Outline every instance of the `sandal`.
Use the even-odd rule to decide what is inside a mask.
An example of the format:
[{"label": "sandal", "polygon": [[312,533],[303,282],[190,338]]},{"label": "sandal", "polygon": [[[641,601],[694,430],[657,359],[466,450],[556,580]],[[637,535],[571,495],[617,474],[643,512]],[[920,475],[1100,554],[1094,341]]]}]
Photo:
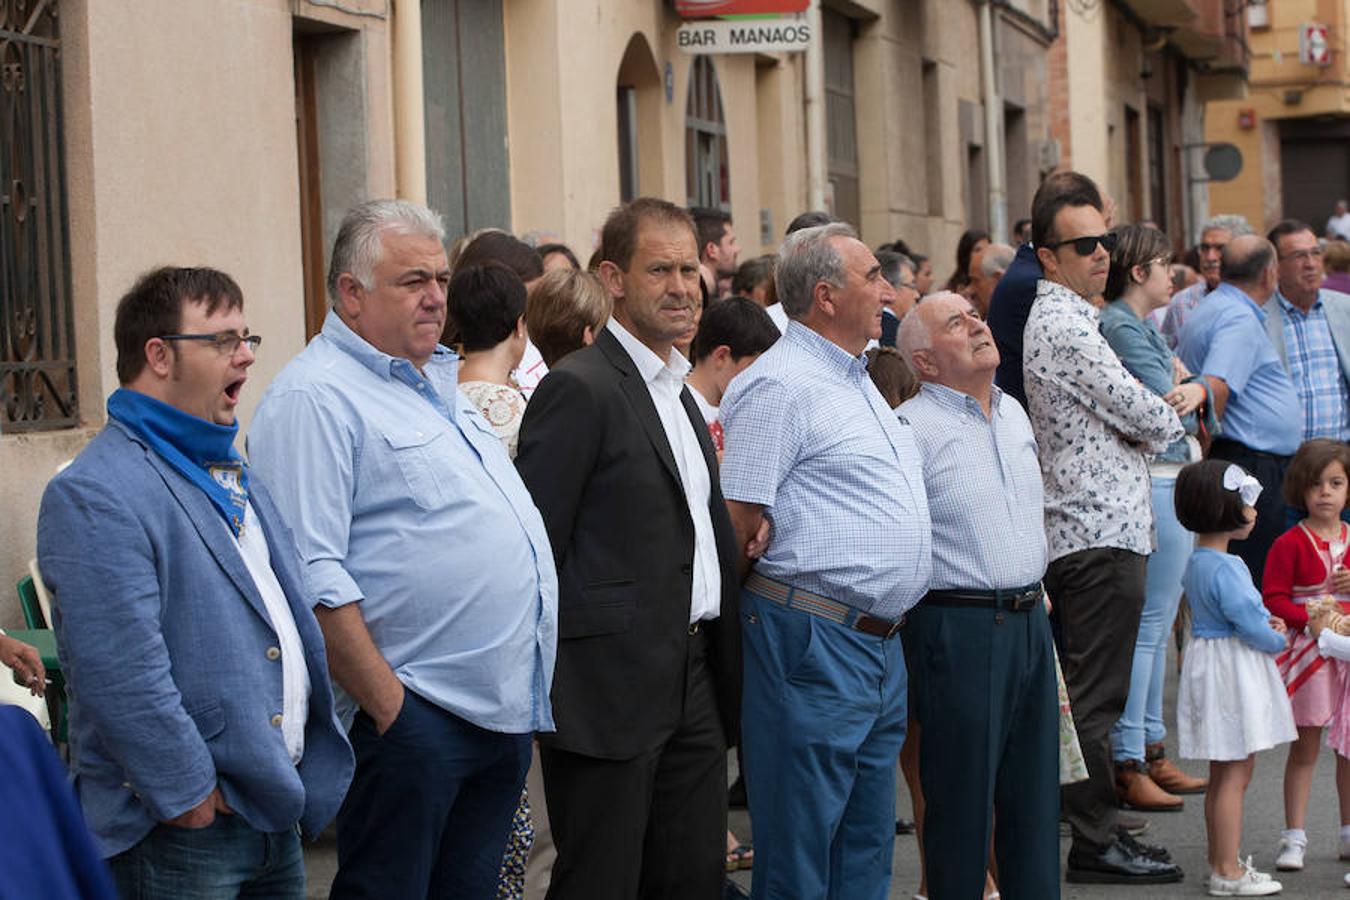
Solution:
[{"label": "sandal", "polygon": [[749,870],[753,867],[754,852],[751,844],[738,844],[735,848],[726,853],[725,872],[734,872],[740,870]]}]

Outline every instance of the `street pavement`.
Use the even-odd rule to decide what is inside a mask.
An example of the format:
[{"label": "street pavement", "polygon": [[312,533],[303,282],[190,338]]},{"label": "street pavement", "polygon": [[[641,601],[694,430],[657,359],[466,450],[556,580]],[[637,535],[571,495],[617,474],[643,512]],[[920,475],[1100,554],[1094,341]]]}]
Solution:
[{"label": "street pavement", "polygon": [[[1098,898],[1142,900],[1204,896],[1207,871],[1203,796],[1188,797],[1183,812],[1148,814],[1149,828],[1140,839],[1167,847],[1186,873],[1183,883],[1132,889],[1115,886],[1063,885],[1063,900]],[[1350,898],[1350,891],[1342,880],[1350,865],[1337,859],[1339,830],[1332,751],[1324,747],[1315,773],[1307,827],[1310,843],[1304,872],[1277,874],[1284,887],[1281,898]],[[1273,873],[1275,849],[1283,823],[1282,778],[1286,748],[1280,747],[1257,756],[1254,778],[1246,797],[1242,852],[1251,855],[1257,868]],[[326,898],[336,866],[336,847],[331,828],[319,842],[306,847],[306,862],[309,875],[309,898]],[[910,900],[918,886],[918,849],[912,836],[897,836],[890,900]],[[743,840],[752,839],[752,830],[745,810],[731,810],[730,827]],[[1168,669],[1166,722],[1174,724],[1175,668]],[[909,818],[910,801],[902,779],[898,779],[897,808],[905,818]],[[1191,774],[1205,774],[1206,764],[1179,759],[1179,764]],[[746,871],[732,877],[748,889],[751,875]],[[1175,755],[1175,738],[1169,735],[1168,748]],[[1067,855],[1069,844],[1067,836],[1061,842],[1063,854]],[[734,776],[735,756],[731,754],[728,761]]]}]

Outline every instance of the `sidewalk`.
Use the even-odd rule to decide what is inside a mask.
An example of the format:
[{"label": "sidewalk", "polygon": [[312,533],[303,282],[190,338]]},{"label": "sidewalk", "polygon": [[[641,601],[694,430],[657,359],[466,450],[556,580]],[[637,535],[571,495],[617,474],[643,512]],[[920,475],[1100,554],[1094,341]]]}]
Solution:
[{"label": "sidewalk", "polygon": [[[1063,885],[1063,899],[1113,898],[1140,900],[1205,896],[1206,842],[1202,796],[1187,797],[1184,811],[1148,815],[1150,825],[1142,840],[1167,847],[1186,873],[1183,883],[1132,889],[1113,886]],[[1318,762],[1308,814],[1309,848],[1304,872],[1276,874],[1284,886],[1281,898],[1350,898],[1342,877],[1350,868],[1350,862],[1337,860],[1339,827],[1334,781],[1335,764],[1333,752],[1324,747]],[[1283,825],[1282,777],[1286,750],[1283,746],[1258,756],[1253,781],[1246,797],[1243,854],[1251,854],[1256,868],[1273,873],[1276,844]],[[336,846],[331,829],[318,843],[306,846],[306,862],[309,875],[309,898],[326,898],[336,865]],[[890,900],[910,900],[918,885],[918,850],[913,835],[897,837]],[[730,827],[743,840],[753,837],[745,810],[731,810]],[[1175,723],[1175,669],[1168,670],[1165,721]],[[911,802],[900,778],[896,808],[908,819]],[[1191,774],[1204,774],[1207,765],[1179,759],[1179,764]],[[750,872],[738,873],[734,879],[749,888]],[[1169,752],[1175,752],[1175,739],[1169,735]],[[1069,840],[1062,839],[1063,854],[1068,855]],[[734,771],[734,754],[728,760]]]}]

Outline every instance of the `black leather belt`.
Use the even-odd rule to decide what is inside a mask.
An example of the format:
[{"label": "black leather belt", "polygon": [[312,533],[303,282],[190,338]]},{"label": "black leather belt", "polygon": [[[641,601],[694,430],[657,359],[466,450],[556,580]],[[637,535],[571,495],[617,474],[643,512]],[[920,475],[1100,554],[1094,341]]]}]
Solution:
[{"label": "black leather belt", "polygon": [[934,590],[925,595],[922,602],[930,605],[952,607],[1004,609],[1014,611],[1027,611],[1033,609],[1044,595],[1043,586],[1039,583],[1020,588],[991,590],[971,589],[954,589]]}]

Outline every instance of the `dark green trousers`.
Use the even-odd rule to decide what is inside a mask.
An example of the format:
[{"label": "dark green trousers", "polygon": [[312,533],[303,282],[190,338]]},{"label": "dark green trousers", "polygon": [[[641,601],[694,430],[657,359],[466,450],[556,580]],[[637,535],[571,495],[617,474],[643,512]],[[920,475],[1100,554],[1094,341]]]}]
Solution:
[{"label": "dark green trousers", "polygon": [[1051,632],[1042,606],[1024,612],[935,606],[923,601],[911,614],[915,703],[920,724],[920,777],[925,797],[924,852],[930,900],[978,900],[982,897],[990,840],[993,835],[1000,891],[1005,900],[1053,900],[1060,896],[1059,850],[1058,703]]}]

